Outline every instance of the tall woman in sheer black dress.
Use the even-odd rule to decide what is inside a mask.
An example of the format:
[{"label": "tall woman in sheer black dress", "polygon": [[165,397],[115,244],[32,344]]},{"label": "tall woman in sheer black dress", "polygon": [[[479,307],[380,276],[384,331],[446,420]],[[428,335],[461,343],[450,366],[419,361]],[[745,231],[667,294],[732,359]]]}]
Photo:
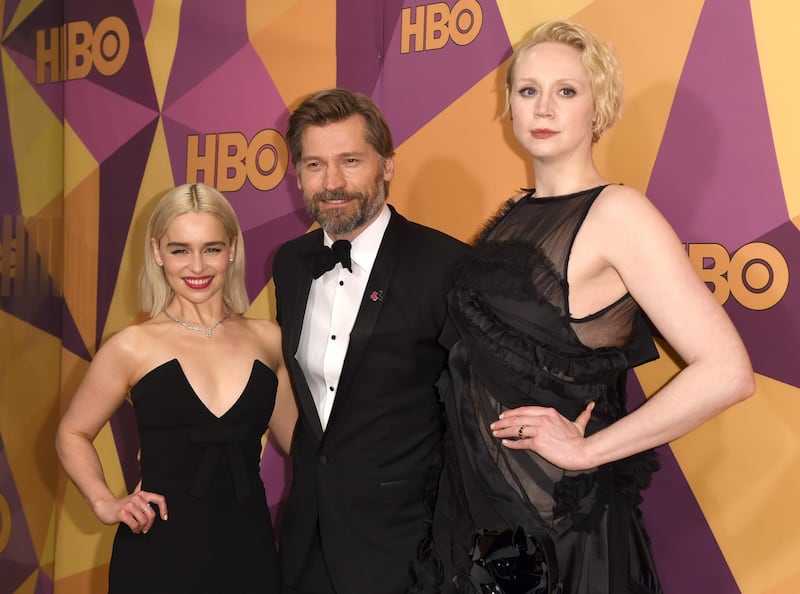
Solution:
[{"label": "tall woman in sheer black dress", "polygon": [[[591,147],[619,115],[622,91],[619,69],[611,47],[583,28],[571,22],[549,22],[533,31],[514,51],[507,73],[508,108],[516,138],[533,160],[536,187],[507,202],[479,237],[450,294],[450,311],[461,338],[450,354],[450,384],[443,387],[450,434],[449,461],[441,484],[433,541],[444,577],[438,586],[420,585],[425,591],[514,593],[637,594],[662,592],[638,513],[639,494],[657,465],[652,448],[685,434],[719,412],[754,393],[754,379],[748,355],[732,323],[694,271],[676,234],[647,198],[635,189],[608,181],[594,166]],[[626,414],[625,380],[628,369],[658,356],[644,313],[685,362],[683,369],[642,407]]]}]

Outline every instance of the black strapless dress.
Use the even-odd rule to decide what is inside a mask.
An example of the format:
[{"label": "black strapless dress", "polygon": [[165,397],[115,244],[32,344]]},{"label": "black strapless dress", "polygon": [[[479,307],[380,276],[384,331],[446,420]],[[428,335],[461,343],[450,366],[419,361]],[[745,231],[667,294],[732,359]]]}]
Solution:
[{"label": "black strapless dress", "polygon": [[271,369],[259,361],[254,362],[248,383],[237,401],[224,415],[217,417],[201,402],[189,383],[177,359],[173,359],[148,372],[131,390],[141,442],[142,489],[165,495],[169,516],[166,522],[157,518],[148,534],[133,534],[127,526],[120,524],[114,542],[109,576],[110,594],[270,594],[279,592],[279,569],[270,515],[259,471],[262,438],[274,408],[277,378]]}]

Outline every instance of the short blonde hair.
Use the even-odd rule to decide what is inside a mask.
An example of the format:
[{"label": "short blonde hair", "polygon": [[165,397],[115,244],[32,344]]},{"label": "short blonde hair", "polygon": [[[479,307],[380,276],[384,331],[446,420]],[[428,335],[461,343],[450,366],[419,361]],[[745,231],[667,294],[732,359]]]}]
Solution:
[{"label": "short blonde hair", "polygon": [[541,24],[527,35],[515,48],[508,64],[506,76],[506,109],[509,110],[509,97],[517,65],[522,55],[536,45],[545,42],[552,42],[565,44],[577,50],[590,79],[594,101],[594,112],[592,132],[593,142],[597,141],[603,132],[615,124],[620,118],[624,95],[621,69],[613,49],[609,43],[598,37],[579,24],[566,20],[555,20]]},{"label": "short blonde hair", "polygon": [[233,261],[228,268],[223,290],[223,301],[234,313],[243,313],[250,307],[245,285],[245,258],[243,237],[239,223],[234,210],[225,197],[213,187],[200,183],[180,185],[169,191],[160,199],[149,219],[144,244],[144,263],[140,275],[139,292],[141,308],[154,317],[164,310],[173,298],[174,293],[167,281],[163,269],[156,261],[151,242],[151,237],[160,243],[170,224],[177,216],[187,213],[206,213],[217,217],[222,224],[228,240],[236,246]]}]

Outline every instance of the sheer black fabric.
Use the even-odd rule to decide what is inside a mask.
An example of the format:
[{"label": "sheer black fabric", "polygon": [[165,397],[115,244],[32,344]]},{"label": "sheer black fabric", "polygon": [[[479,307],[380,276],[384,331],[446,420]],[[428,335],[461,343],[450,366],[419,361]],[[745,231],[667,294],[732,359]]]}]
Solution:
[{"label": "sheer black fabric", "polygon": [[634,299],[629,294],[592,315],[578,320],[570,317],[567,272],[572,245],[584,219],[603,186],[566,196],[538,199],[531,192],[516,202],[510,200],[479,236],[468,259],[462,263],[449,296],[450,313],[461,337],[450,354],[449,375],[440,382],[449,424],[447,455],[434,522],[434,554],[425,563],[418,591],[479,592],[468,580],[472,563],[470,555],[477,533],[521,529],[543,543],[546,550],[550,581],[545,591],[575,594],[661,593],[638,509],[640,490],[648,486],[658,461],[653,450],[585,472],[565,472],[532,452],[506,449],[488,430],[501,411],[524,405],[550,406],[574,420],[591,400],[596,405],[586,434],[597,432],[626,414],[625,386],[628,369],[658,357],[648,326]]}]

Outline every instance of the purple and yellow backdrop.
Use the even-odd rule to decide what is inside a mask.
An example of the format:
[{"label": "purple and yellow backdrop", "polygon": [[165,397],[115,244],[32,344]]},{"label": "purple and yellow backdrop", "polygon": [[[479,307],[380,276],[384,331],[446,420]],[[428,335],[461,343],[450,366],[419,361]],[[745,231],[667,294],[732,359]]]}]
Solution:
[{"label": "purple and yellow backdrop", "polygon": [[[338,84],[372,96],[387,114],[398,148],[391,200],[405,215],[465,239],[515,190],[535,183],[530,165],[514,144],[502,113],[504,64],[514,43],[539,22],[552,17],[572,17],[615,43],[625,73],[627,97],[623,120],[598,143],[595,157],[606,176],[645,191],[674,225],[699,273],[736,323],[750,351],[758,378],[758,395],[661,450],[663,468],[645,495],[644,510],[666,594],[788,594],[800,591],[800,521],[795,511],[800,495],[800,387],[798,289],[791,279],[800,262],[797,219],[800,208],[800,119],[796,105],[799,6],[794,3],[762,0],[447,0],[191,0],[0,0],[0,467],[0,594],[104,593],[113,528],[100,525],[60,469],[52,446],[56,423],[102,340],[137,318],[136,282],[145,222],[155,200],[173,185],[198,179],[217,186],[230,198],[243,224],[248,254],[247,284],[253,304],[249,315],[272,317],[271,260],[276,246],[310,227],[288,163],[284,132],[289,110],[309,91]],[[109,483],[121,494],[136,484],[136,436],[130,406],[125,405],[96,439]],[[678,370],[662,343],[662,359],[637,369],[630,388],[638,402],[654,392]],[[267,440],[261,471],[275,512],[284,494],[287,465]]]}]

